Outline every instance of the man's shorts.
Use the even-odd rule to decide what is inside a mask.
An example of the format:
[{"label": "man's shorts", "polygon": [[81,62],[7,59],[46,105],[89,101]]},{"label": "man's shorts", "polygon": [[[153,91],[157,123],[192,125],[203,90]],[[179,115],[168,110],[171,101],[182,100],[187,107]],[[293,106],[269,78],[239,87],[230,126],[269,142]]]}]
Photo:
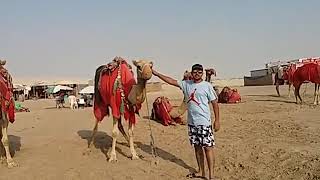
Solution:
[{"label": "man's shorts", "polygon": [[195,145],[205,147],[213,147],[215,144],[214,137],[213,133],[212,126],[206,126],[202,125],[196,126],[192,125],[188,125],[188,130],[189,138],[191,145]]}]

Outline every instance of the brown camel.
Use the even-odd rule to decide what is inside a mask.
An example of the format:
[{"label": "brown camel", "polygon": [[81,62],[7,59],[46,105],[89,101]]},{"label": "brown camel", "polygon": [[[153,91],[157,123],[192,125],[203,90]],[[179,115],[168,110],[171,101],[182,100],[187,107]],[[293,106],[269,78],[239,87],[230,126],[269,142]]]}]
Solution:
[{"label": "brown camel", "polygon": [[9,121],[12,122],[14,121],[14,114],[13,97],[12,88],[13,88],[12,84],[12,80],[11,76],[8,72],[3,66],[6,64],[6,60],[0,60],[0,73],[1,71],[0,80],[0,105],[1,110],[0,113],[1,116],[0,121],[1,130],[0,135],[1,140],[0,147],[0,160],[1,162],[5,162],[6,160],[8,168],[12,168],[18,166],[18,165],[13,159],[11,156],[9,148],[9,142],[7,130],[8,129]]},{"label": "brown camel", "polygon": [[[108,112],[104,112],[110,107],[112,111],[113,119],[113,125],[112,136],[113,138],[111,151],[109,157],[109,162],[117,162],[116,151],[116,147],[117,137],[120,131],[125,138],[129,143],[132,159],[139,159],[139,158],[134,148],[133,134],[133,130],[135,122],[135,113],[137,113],[146,97],[146,83],[152,76],[152,62],[143,60],[137,61],[133,61],[133,63],[137,68],[137,83],[135,82],[131,68],[122,58],[116,57],[114,61],[106,66],[101,66],[97,69],[95,77],[95,99],[94,112],[96,119],[95,125],[93,131],[92,138],[88,145],[89,149],[98,128],[98,122],[102,121],[105,115],[108,115]],[[125,119],[129,121],[129,127],[128,131],[129,139],[125,132],[121,122],[121,116],[123,115]]]},{"label": "brown camel", "polygon": [[192,76],[191,71],[190,73],[187,69],[184,73],[183,78],[183,80],[192,80]]},{"label": "brown camel", "polygon": [[214,76],[216,76],[216,71],[215,70],[211,68],[212,69],[205,69],[206,73],[206,80],[207,82],[211,82],[211,78],[212,74]]}]

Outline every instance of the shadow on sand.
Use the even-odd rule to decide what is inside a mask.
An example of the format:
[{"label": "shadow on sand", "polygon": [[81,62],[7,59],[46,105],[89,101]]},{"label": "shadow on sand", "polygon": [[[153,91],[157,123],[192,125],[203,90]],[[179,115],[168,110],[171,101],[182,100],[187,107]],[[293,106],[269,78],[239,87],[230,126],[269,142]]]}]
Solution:
[{"label": "shadow on sand", "polygon": [[252,97],[272,97],[281,98],[277,95],[247,95],[245,96]]},{"label": "shadow on sand", "polygon": [[[108,133],[98,131],[96,134],[93,144],[95,148],[100,149],[103,154],[108,158],[108,151],[105,149],[111,148],[112,144],[112,137],[107,134]],[[157,151],[158,156],[164,160],[169,161],[178,165],[190,171],[191,172],[195,172],[196,170],[188,165],[182,160],[180,159],[168,152],[159,148],[156,148],[156,153]],[[83,139],[87,140],[88,145],[89,144],[91,140],[92,131],[90,130],[80,130],[79,132],[78,130],[78,135]],[[146,153],[152,155],[151,147],[150,145],[146,145],[140,142],[136,142],[137,147]],[[121,149],[117,147],[116,151],[122,155],[130,159],[130,155],[126,155]],[[128,143],[117,143],[119,144],[128,147]]]},{"label": "shadow on sand", "polygon": [[278,102],[292,104],[296,104],[296,102],[287,100],[282,100],[278,99],[280,100],[274,100],[266,99],[264,100],[255,100],[253,101],[262,102]]},{"label": "shadow on sand", "polygon": [[[108,160],[109,158],[108,152],[110,150],[107,148],[111,148],[112,144],[112,137],[108,135],[108,134],[104,132],[98,131],[95,136],[93,144],[95,148],[100,149],[101,152],[105,155]],[[91,141],[92,131],[93,130],[80,130],[79,132],[78,130],[78,135],[83,139],[87,140],[87,145],[89,145]],[[130,158],[130,156],[124,153],[120,148],[116,147],[116,151],[122,155],[128,158]],[[117,143],[120,144],[122,143]]]},{"label": "shadow on sand", "polygon": [[10,147],[10,153],[12,157],[14,157],[16,152],[21,150],[21,137],[16,136],[12,135],[8,135],[9,142],[10,144],[9,149]]},{"label": "shadow on sand", "polygon": [[[178,158],[174,155],[160,148],[156,147],[156,152],[159,157],[164,160],[169,161],[178,165],[190,171],[191,172],[196,172],[196,170],[188,165],[183,160]],[[151,145],[147,145],[140,142],[136,142],[137,147],[146,153],[152,155]]]}]

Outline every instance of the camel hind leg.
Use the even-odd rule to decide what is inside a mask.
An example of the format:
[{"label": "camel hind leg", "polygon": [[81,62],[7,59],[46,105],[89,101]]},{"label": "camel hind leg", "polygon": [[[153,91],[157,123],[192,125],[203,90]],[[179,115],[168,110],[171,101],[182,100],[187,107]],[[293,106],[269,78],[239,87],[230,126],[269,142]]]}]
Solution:
[{"label": "camel hind leg", "polygon": [[8,121],[6,113],[2,112],[2,119],[1,126],[2,136],[1,141],[3,146],[5,150],[5,152],[8,168],[10,168],[17,167],[18,165],[13,159],[11,156],[9,148],[9,143],[7,131],[9,121]]},{"label": "camel hind leg", "polygon": [[110,157],[108,161],[111,162],[117,162],[116,151],[116,147],[117,137],[119,133],[118,125],[119,121],[120,120],[114,117],[113,118],[113,125],[112,136],[113,140],[112,141],[112,148],[110,153]]}]

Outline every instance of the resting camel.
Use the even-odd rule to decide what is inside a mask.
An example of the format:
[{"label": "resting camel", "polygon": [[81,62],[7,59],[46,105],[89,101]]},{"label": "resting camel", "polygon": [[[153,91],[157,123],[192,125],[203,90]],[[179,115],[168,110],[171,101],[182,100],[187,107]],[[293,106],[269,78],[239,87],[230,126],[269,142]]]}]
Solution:
[{"label": "resting camel", "polygon": [[0,80],[0,100],[1,104],[0,108],[1,108],[0,114],[1,116],[0,120],[1,130],[0,135],[1,139],[0,150],[0,159],[2,162],[6,160],[8,168],[12,168],[18,166],[18,165],[13,159],[11,156],[9,148],[9,143],[7,130],[8,128],[9,122],[13,123],[14,121],[14,111],[13,92],[13,88],[11,75],[8,72],[3,66],[6,64],[6,60],[0,60],[0,73],[1,71]]},{"label": "resting camel", "polygon": [[301,67],[297,68],[293,75],[293,86],[295,87],[295,91],[296,103],[298,103],[298,98],[302,104],[302,99],[300,95],[300,88],[302,84],[304,81],[308,81],[314,83],[315,83],[314,100],[314,104],[316,105],[320,103],[320,97],[319,99],[320,93],[320,65],[319,61],[318,63],[314,62],[316,63],[307,63],[302,65]]},{"label": "resting camel", "polygon": [[[141,109],[141,104],[145,101],[146,89],[146,83],[152,76],[152,62],[142,60],[138,61],[133,61],[133,63],[137,68],[137,83],[134,77],[131,67],[125,60],[120,57],[116,57],[113,61],[107,65],[103,65],[97,68],[95,76],[95,89],[94,110],[94,114],[96,119],[91,141],[89,143],[88,147],[90,147],[98,128],[98,123],[102,121],[105,116],[109,114],[109,108],[111,108],[113,118],[112,143],[112,148],[108,162],[117,162],[116,149],[116,144],[119,130],[129,143],[132,159],[139,159],[139,158],[134,148],[133,135],[133,129],[136,122],[135,115]],[[124,116],[125,119],[129,121],[129,127],[128,131],[129,139],[125,132],[121,122],[121,116]]]}]

